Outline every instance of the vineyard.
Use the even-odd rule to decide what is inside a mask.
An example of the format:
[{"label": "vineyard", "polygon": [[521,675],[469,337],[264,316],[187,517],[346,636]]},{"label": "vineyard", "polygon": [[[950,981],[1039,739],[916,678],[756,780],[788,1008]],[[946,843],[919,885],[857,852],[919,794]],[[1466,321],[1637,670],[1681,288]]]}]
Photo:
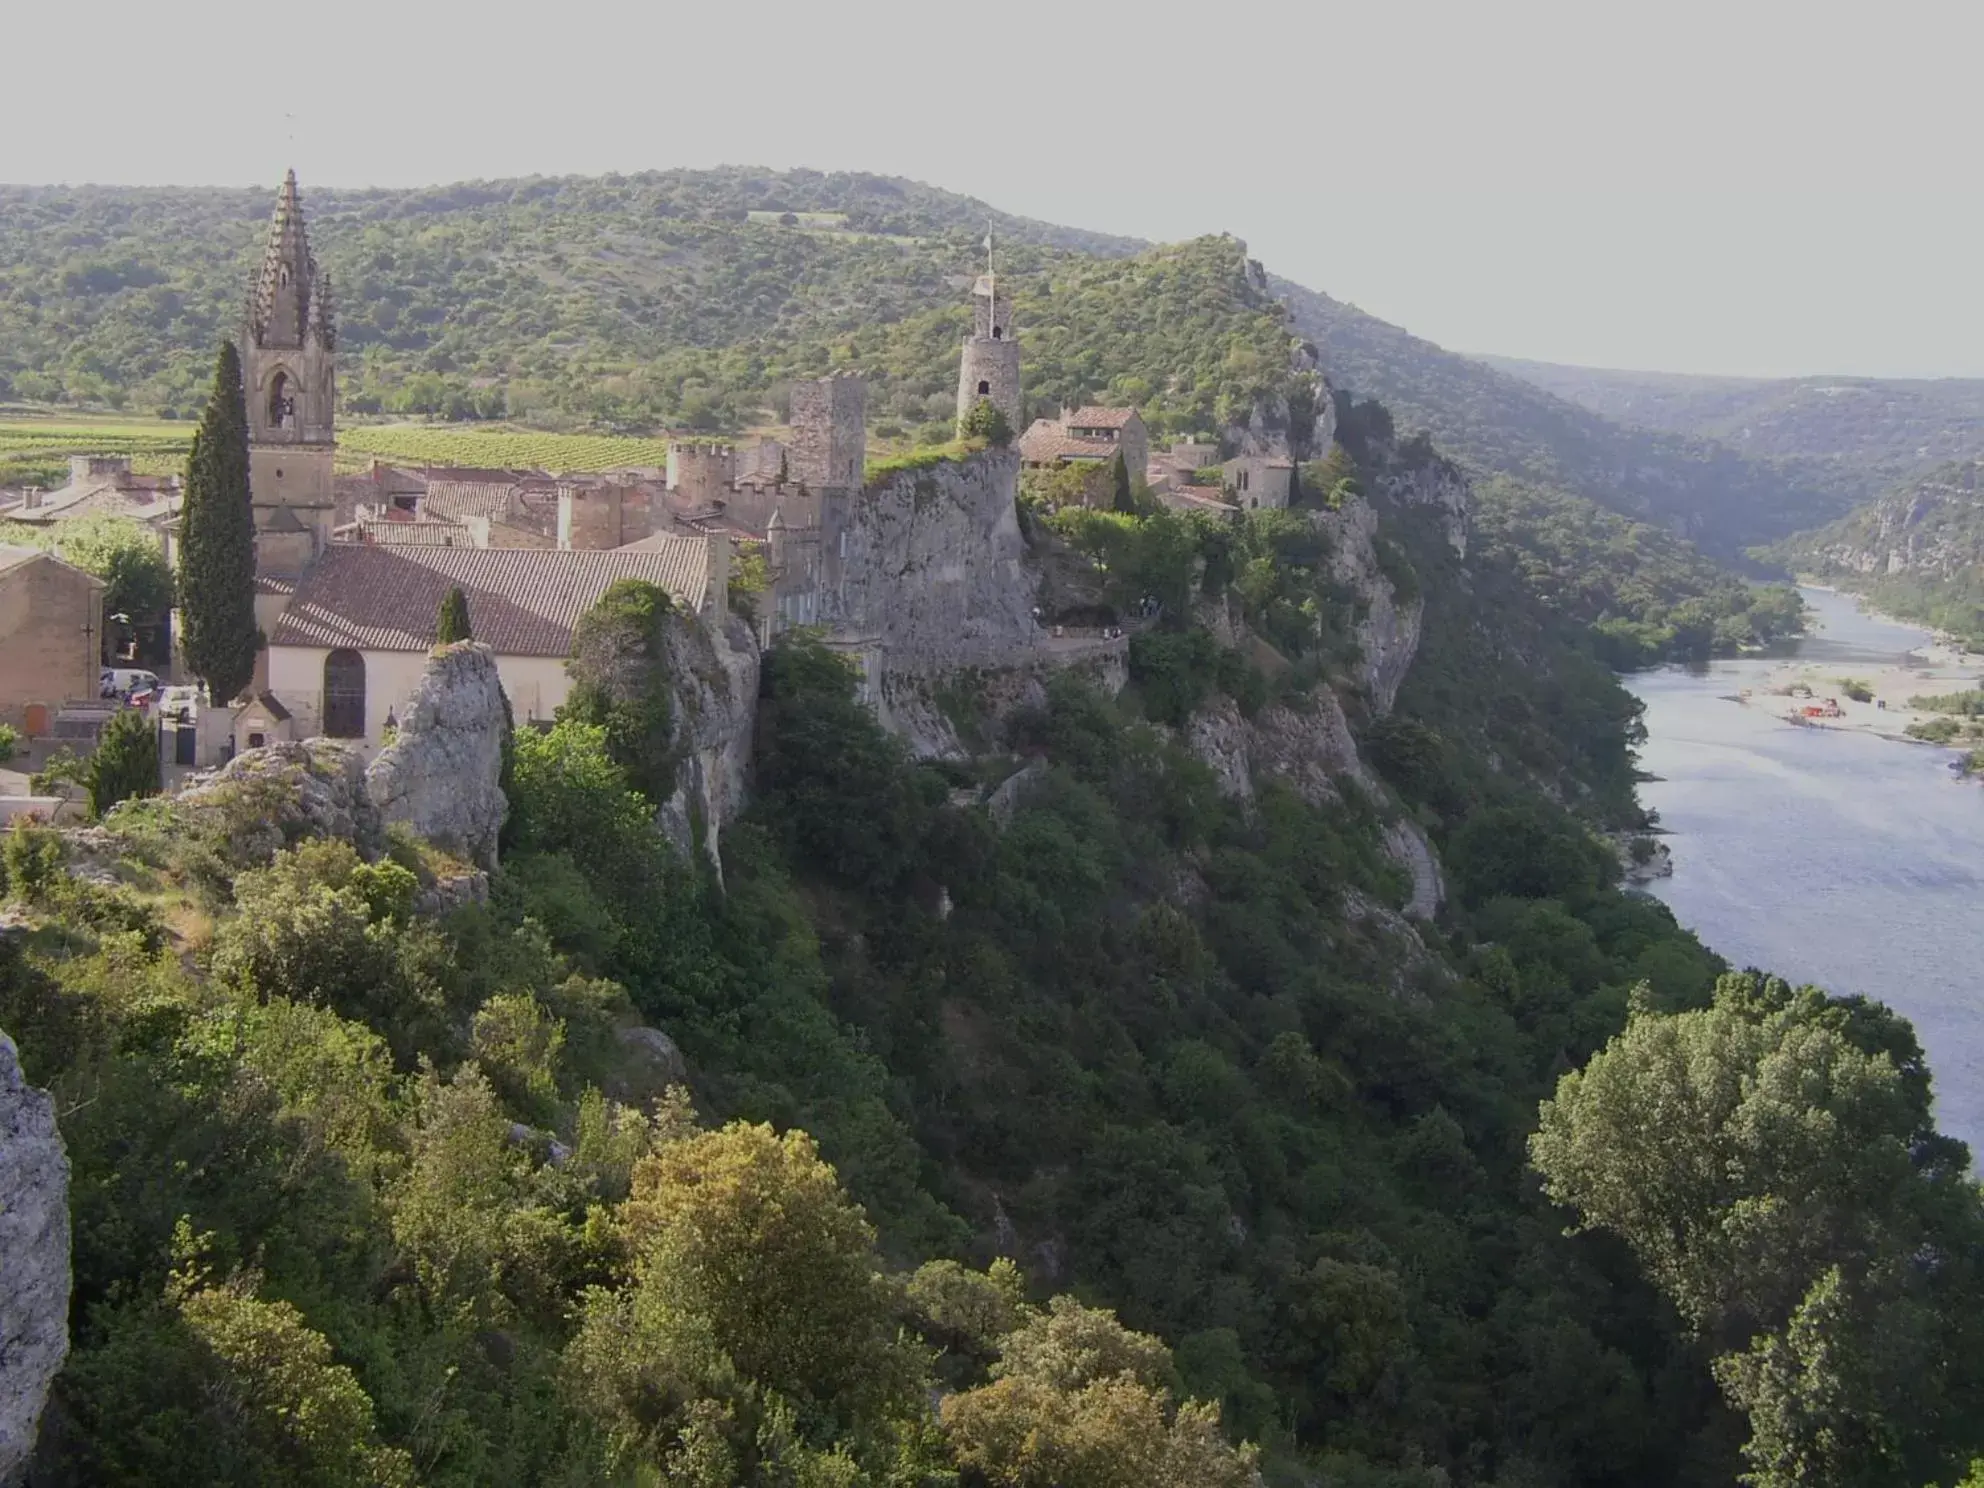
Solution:
[{"label": "vineyard", "polygon": [[338,434],[340,468],[358,469],[373,457],[419,465],[452,465],[545,470],[556,473],[593,471],[632,466],[660,467],[666,463],[667,439],[585,434],[563,434],[503,428],[400,424],[345,427]]},{"label": "vineyard", "polygon": [[66,483],[68,457],[79,454],[128,455],[137,474],[159,475],[181,471],[194,428],[189,424],[158,420],[92,420],[71,415],[58,420],[0,417],[0,486],[24,484],[52,487]]},{"label": "vineyard", "polygon": [[[460,427],[402,424],[350,427],[339,431],[337,466],[342,473],[362,470],[373,457],[418,465],[451,465],[544,470],[556,473],[595,471],[630,466],[660,467],[666,462],[667,440],[605,435],[548,433],[503,427]],[[57,419],[0,415],[0,486],[24,484],[54,487],[65,483],[70,455],[129,455],[137,474],[181,473],[194,428],[193,424],[160,420],[92,420],[71,415]]]}]

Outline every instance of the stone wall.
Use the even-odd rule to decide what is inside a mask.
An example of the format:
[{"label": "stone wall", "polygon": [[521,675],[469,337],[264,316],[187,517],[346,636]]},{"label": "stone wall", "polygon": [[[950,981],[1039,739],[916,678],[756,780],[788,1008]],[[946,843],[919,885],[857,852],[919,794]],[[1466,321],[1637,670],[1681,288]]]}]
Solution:
[{"label": "stone wall", "polygon": [[1015,435],[1023,429],[1020,348],[1017,342],[975,337],[963,342],[957,400],[957,417],[961,424],[982,398],[1002,412]]},{"label": "stone wall", "polygon": [[792,435],[788,452],[789,478],[815,490],[860,488],[865,462],[865,382],[856,375],[836,375],[792,385],[790,419]]},{"label": "stone wall", "polygon": [[52,716],[66,701],[92,699],[98,694],[99,644],[103,633],[102,584],[90,576],[51,557],[39,556],[0,570],[0,722],[22,728],[30,705],[43,705]]},{"label": "stone wall", "polygon": [[653,505],[650,489],[642,483],[605,482],[586,485],[560,485],[558,491],[557,546],[562,549],[595,551],[616,548],[653,535]]},{"label": "stone wall", "polygon": [[672,504],[680,511],[694,510],[722,502],[735,473],[735,454],[731,445],[719,443],[675,442],[670,444],[667,457],[667,485]]}]

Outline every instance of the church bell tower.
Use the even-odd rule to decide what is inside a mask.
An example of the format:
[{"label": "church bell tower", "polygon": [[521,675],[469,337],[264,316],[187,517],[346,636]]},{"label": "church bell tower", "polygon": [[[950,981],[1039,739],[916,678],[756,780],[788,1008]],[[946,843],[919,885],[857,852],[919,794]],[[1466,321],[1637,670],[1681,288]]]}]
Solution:
[{"label": "church bell tower", "polygon": [[294,577],[302,572],[330,540],[335,507],[333,469],[335,442],[335,333],[329,276],[319,272],[310,249],[294,170],[289,171],[279,193],[263,258],[251,289],[241,346],[249,430],[250,488],[257,529],[257,577]]}]

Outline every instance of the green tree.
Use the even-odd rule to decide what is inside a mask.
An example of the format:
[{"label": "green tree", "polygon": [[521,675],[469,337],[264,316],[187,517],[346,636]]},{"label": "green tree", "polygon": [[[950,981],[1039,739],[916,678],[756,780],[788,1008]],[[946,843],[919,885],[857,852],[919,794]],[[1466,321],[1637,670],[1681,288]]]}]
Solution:
[{"label": "green tree", "polygon": [[119,801],[158,794],[162,788],[158,728],[144,711],[135,708],[120,710],[105,727],[96,750],[89,763],[86,783],[91,814],[100,817]]},{"label": "green tree", "polygon": [[473,639],[467,599],[460,587],[453,585],[442,599],[437,616],[435,645],[440,646]]},{"label": "green tree", "polygon": [[944,1428],[961,1465],[980,1481],[1001,1488],[1259,1488],[1258,1453],[1250,1446],[1235,1449],[1221,1433],[1218,1406],[1196,1403],[1176,1406],[1171,1387],[1175,1381],[1170,1352],[1157,1338],[1128,1331],[1108,1311],[1086,1308],[1070,1297],[1057,1297],[1046,1313],[1035,1315],[1004,1340],[993,1383],[945,1398],[940,1409]]},{"label": "green tree", "polygon": [[626,771],[629,784],[658,806],[673,795],[676,760],[666,627],[674,606],[666,591],[644,580],[625,579],[615,582],[575,625],[568,668],[573,688],[558,717],[603,729],[609,755]]},{"label": "green tree", "polygon": [[1638,1006],[1627,1027],[1580,1071],[1564,1076],[1529,1145],[1550,1197],[1578,1211],[1582,1227],[1615,1232],[1716,1357],[1715,1372],[1731,1402],[1750,1415],[1750,1482],[1769,1488],[1822,1480],[1910,1488],[1954,1470],[1984,1443],[1974,1319],[1983,1300],[1975,1260],[1984,1232],[1977,1192],[1962,1181],[1968,1150],[1934,1133],[1920,1051],[1907,1025],[1883,1008],[1748,974],[1722,977],[1711,1007],[1665,1016]]},{"label": "green tree", "polygon": [[987,398],[980,398],[961,421],[959,432],[962,437],[981,439],[991,446],[1004,447],[1010,443],[1013,433],[1010,424],[1001,410]]},{"label": "green tree", "polygon": [[1112,510],[1134,516],[1138,510],[1131,475],[1124,455],[1120,450],[1111,461]]},{"label": "green tree", "polygon": [[184,630],[183,647],[190,669],[206,683],[212,702],[225,707],[249,685],[264,638],[255,624],[255,530],[249,483],[248,428],[240,362],[232,341],[221,343],[210,396],[188,460],[180,542],[179,597]]}]

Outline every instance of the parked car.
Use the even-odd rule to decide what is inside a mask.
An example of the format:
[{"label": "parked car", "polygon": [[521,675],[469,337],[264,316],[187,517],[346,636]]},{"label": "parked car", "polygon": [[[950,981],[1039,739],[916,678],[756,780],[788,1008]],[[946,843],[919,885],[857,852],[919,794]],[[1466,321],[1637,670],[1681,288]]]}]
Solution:
[{"label": "parked car", "polygon": [[198,716],[199,694],[197,687],[185,685],[167,686],[161,694],[157,705],[160,717],[190,723]]},{"label": "parked car", "polygon": [[161,681],[153,671],[139,668],[103,668],[100,673],[100,696],[105,697],[115,697],[127,699],[136,691],[157,691]]}]

